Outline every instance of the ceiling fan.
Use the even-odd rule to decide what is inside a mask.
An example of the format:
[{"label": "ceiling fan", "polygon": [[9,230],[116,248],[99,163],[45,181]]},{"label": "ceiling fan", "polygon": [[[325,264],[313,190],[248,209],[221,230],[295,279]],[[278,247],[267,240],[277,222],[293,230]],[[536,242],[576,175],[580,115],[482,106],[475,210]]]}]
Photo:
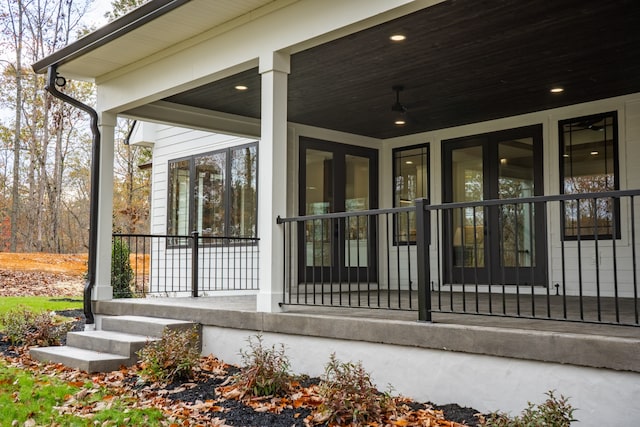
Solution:
[{"label": "ceiling fan", "polygon": [[595,131],[602,131],[605,129],[605,125],[603,123],[603,118],[595,118],[597,119],[585,120],[577,122],[571,124],[574,129],[579,130],[587,130],[587,129]]},{"label": "ceiling fan", "polygon": [[404,126],[407,122],[407,109],[400,101],[400,92],[404,90],[404,86],[400,85],[395,85],[391,87],[396,94],[396,102],[392,105],[391,109],[394,114],[394,124],[397,126]]}]

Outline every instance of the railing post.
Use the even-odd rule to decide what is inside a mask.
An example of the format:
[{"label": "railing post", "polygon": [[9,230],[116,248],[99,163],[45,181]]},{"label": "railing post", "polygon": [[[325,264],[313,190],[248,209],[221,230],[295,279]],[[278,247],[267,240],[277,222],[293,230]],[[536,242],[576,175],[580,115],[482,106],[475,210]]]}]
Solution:
[{"label": "railing post", "polygon": [[192,246],[191,244],[192,251],[191,274],[192,278],[191,282],[192,286],[192,297],[198,297],[198,251],[199,243],[198,239],[199,235],[197,231],[193,231],[191,234],[192,240]]},{"label": "railing post", "polygon": [[432,322],[431,311],[430,273],[429,247],[430,239],[430,211],[424,208],[429,204],[428,199],[417,199],[415,203],[416,205],[416,238],[417,260],[418,288],[418,315],[419,321]]},{"label": "railing post", "polygon": [[284,245],[283,246],[283,264],[282,266],[283,270],[282,295],[282,300],[279,304],[281,308],[286,302],[287,288],[286,290],[287,280],[287,240],[286,229],[287,225],[282,219],[279,214],[276,219],[276,224],[282,225],[282,232]]}]

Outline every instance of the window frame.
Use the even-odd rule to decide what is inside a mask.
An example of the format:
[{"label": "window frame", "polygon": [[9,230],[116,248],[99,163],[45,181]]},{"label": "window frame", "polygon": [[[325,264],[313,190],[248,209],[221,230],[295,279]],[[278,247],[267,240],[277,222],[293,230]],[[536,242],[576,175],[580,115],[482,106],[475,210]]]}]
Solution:
[{"label": "window frame", "polygon": [[[258,185],[259,150],[258,141],[232,146],[221,149],[199,153],[169,160],[167,164],[167,219],[165,228],[168,236],[180,236],[170,232],[171,220],[173,216],[172,207],[172,197],[171,164],[187,161],[189,166],[188,203],[188,229],[192,230],[188,234],[197,231],[202,237],[202,230],[193,230],[196,226],[196,183],[197,179],[196,172],[196,159],[223,153],[225,154],[224,169],[225,174],[224,181],[224,218],[225,236],[210,236],[214,239],[222,240],[223,244],[204,243],[209,246],[229,246],[241,244],[248,246],[257,244],[258,234]],[[255,147],[255,213],[254,236],[247,237],[231,236],[227,234],[230,229],[231,222],[232,174],[233,152],[252,147]],[[167,247],[183,247],[189,245],[185,239],[169,239]],[[232,243],[235,239],[248,239],[246,243]]]},{"label": "window frame", "polygon": [[[574,194],[578,195],[584,193],[565,193],[565,181],[566,177],[565,170],[565,140],[563,127],[567,124],[581,121],[586,122],[596,120],[601,120],[611,118],[613,133],[611,138],[613,147],[612,159],[613,161],[613,175],[614,181],[613,190],[608,190],[602,191],[618,191],[620,187],[619,154],[619,129],[618,110],[570,118],[558,121],[559,176],[560,194]],[[615,223],[615,237],[611,233],[585,234],[567,235],[566,231],[567,229],[566,201],[562,201],[560,214],[561,226],[561,240],[566,241],[591,240],[621,240],[620,211],[620,200],[615,198],[612,205],[613,213],[610,227]]]},{"label": "window frame", "polygon": [[[393,149],[391,158],[392,164],[392,208],[400,207],[396,205],[396,177],[398,172],[396,164],[396,156],[404,151],[408,151],[418,149],[425,149],[426,161],[426,176],[427,180],[426,187],[426,198],[430,199],[431,176],[430,159],[430,142],[426,142],[408,146],[397,147]],[[413,246],[417,244],[416,239],[411,240],[410,236],[405,240],[399,240],[398,225],[398,219],[396,214],[393,223],[393,246]]]}]

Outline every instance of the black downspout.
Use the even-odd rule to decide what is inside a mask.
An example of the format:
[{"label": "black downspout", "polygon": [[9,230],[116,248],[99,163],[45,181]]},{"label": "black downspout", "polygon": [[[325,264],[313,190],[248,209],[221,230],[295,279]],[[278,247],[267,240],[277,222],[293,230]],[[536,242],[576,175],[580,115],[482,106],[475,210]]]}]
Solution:
[{"label": "black downspout", "polygon": [[130,141],[133,135],[133,133],[137,124],[137,120],[133,120],[133,122],[123,142],[124,142],[124,145],[128,146],[130,145]]},{"label": "black downspout", "polygon": [[92,290],[95,284],[96,276],[97,239],[98,221],[98,198],[100,149],[101,137],[98,125],[98,114],[93,108],[59,91],[56,86],[64,87],[66,83],[65,79],[57,74],[57,64],[49,66],[48,71],[47,82],[45,88],[51,95],[80,109],[88,113],[91,119],[90,123],[92,135],[91,189],[90,190],[90,213],[89,244],[87,280],[85,284],[83,299],[84,303],[85,325],[94,325],[94,318],[91,301]]}]

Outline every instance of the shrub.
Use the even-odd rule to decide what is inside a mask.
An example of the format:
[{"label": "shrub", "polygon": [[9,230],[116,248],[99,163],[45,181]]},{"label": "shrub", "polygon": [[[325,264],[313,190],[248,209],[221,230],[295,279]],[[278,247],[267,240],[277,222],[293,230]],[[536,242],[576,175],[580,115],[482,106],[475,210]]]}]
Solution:
[{"label": "shrub", "polygon": [[275,345],[268,347],[265,346],[261,335],[257,335],[254,340],[249,336],[248,341],[249,349],[240,352],[244,366],[241,368],[239,373],[234,376],[233,383],[239,390],[240,399],[246,395],[261,396],[279,395],[289,390],[292,377],[290,370],[290,364],[288,358],[285,354],[284,345],[281,344],[277,349]]},{"label": "shrub", "polygon": [[31,345],[46,346],[56,346],[61,344],[61,339],[71,330],[73,326],[72,322],[57,322],[54,313],[49,311],[45,311],[36,315],[33,324],[28,333],[25,344],[31,346]]},{"label": "shrub", "polygon": [[58,322],[54,313],[50,311],[44,311],[40,313],[36,313],[25,307],[21,306],[11,310],[6,313],[0,318],[0,322],[4,325],[4,332],[9,338],[13,345],[42,346],[46,346],[59,345],[61,340],[73,326],[71,322]]},{"label": "shrub", "polygon": [[144,378],[156,382],[171,382],[175,380],[189,379],[193,377],[200,358],[199,339],[199,332],[197,326],[186,330],[175,330],[165,329],[162,336],[159,340],[150,342],[137,353],[141,360],[142,369],[141,373]]},{"label": "shrub", "polygon": [[130,249],[126,241],[121,238],[114,238],[112,246],[111,281],[113,289],[113,294],[114,298],[130,298],[133,296],[131,288],[134,278],[134,273],[130,263]]},{"label": "shrub", "polygon": [[26,338],[30,326],[33,322],[35,315],[31,310],[21,306],[11,310],[5,313],[0,320],[3,325],[3,331],[13,345],[18,345],[23,343]]},{"label": "shrub", "polygon": [[569,427],[572,421],[577,421],[572,417],[575,410],[568,402],[568,399],[561,395],[559,399],[555,397],[553,391],[546,392],[548,398],[545,402],[537,405],[529,402],[527,408],[523,410],[521,415],[512,418],[505,414],[497,413],[491,414],[485,419],[480,422],[480,426],[491,427]]},{"label": "shrub", "polygon": [[319,387],[319,393],[324,402],[319,409],[330,423],[336,423],[340,425],[362,425],[379,419],[388,405],[392,403],[388,394],[380,394],[372,382],[370,374],[363,368],[362,363],[342,362],[337,359],[335,353],[330,356],[330,360],[325,367],[325,372],[321,379]]}]

